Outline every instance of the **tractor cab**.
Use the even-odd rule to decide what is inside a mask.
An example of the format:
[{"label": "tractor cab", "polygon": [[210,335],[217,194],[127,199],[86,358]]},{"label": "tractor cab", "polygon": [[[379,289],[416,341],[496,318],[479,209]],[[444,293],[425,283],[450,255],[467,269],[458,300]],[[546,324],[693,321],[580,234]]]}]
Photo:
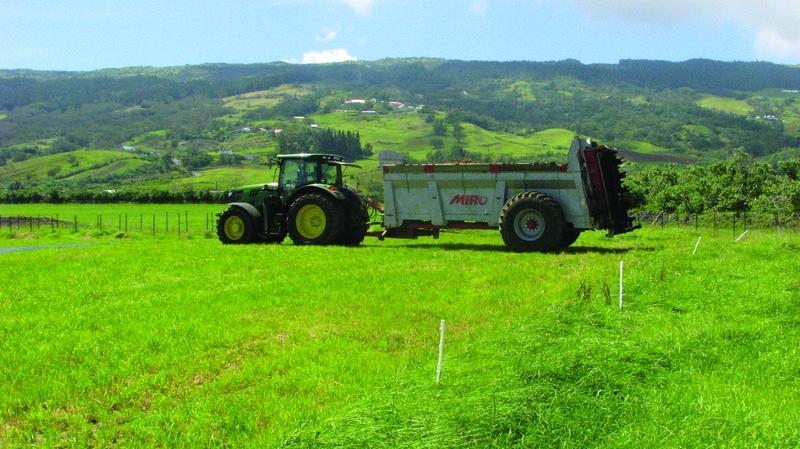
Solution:
[{"label": "tractor cab", "polygon": [[325,154],[300,154],[277,155],[277,158],[280,162],[279,188],[281,192],[281,198],[288,201],[297,189],[310,184],[318,184],[328,186],[343,187],[341,165],[348,165],[341,156]]}]

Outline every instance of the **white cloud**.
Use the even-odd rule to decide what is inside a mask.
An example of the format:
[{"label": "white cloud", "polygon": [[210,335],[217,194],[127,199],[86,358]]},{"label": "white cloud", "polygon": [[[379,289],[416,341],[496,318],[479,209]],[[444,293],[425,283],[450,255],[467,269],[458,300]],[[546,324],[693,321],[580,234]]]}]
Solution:
[{"label": "white cloud", "polygon": [[796,37],[788,37],[767,29],[758,31],[756,47],[759,53],[765,55],[769,55],[784,58],[792,58],[796,61],[800,61],[800,38]]},{"label": "white cloud", "polygon": [[357,60],[357,58],[349,54],[348,50],[343,48],[338,48],[340,49],[325,50],[317,52],[311,51],[304,53],[302,60],[303,64],[320,64],[336,62],[353,61]]},{"label": "white cloud", "polygon": [[338,31],[331,29],[327,27],[323,27],[319,35],[316,36],[316,41],[326,43],[331,41],[338,35]]},{"label": "white cloud", "polygon": [[668,25],[687,20],[698,20],[707,22],[711,25],[730,22],[754,31],[754,46],[759,55],[796,59],[800,61],[800,10],[797,0],[662,0],[654,1],[632,0],[572,0],[572,2],[592,16],[599,18],[617,18],[632,22]]},{"label": "white cloud", "polygon": [[343,3],[352,8],[355,13],[360,16],[367,16],[371,11],[374,5],[375,0],[337,0]]},{"label": "white cloud", "polygon": [[472,0],[469,9],[472,12],[481,16],[485,16],[487,7],[487,0]]}]

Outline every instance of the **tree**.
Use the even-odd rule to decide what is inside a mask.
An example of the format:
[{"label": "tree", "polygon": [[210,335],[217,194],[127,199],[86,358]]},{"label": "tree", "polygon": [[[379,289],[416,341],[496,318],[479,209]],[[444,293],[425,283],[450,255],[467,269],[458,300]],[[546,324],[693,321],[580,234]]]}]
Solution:
[{"label": "tree", "polygon": [[453,135],[457,142],[463,142],[464,136],[465,138],[464,130],[461,124],[457,122],[453,124]]},{"label": "tree", "polygon": [[778,166],[781,172],[791,180],[796,180],[800,179],[800,158],[793,158],[778,162]]},{"label": "tree", "polygon": [[445,136],[447,133],[447,125],[445,121],[440,119],[435,119],[433,122],[432,126],[434,134],[438,136]]}]

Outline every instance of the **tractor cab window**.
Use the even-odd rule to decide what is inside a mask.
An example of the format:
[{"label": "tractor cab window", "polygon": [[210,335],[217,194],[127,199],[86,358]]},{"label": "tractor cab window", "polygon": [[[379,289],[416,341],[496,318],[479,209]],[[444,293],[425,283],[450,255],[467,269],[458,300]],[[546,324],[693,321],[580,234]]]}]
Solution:
[{"label": "tractor cab window", "polygon": [[290,193],[299,187],[311,183],[315,182],[315,164],[310,164],[303,160],[284,160],[282,169],[280,183],[286,193]]},{"label": "tractor cab window", "polygon": [[319,181],[320,183],[327,184],[340,185],[340,170],[339,165],[335,164],[322,163],[319,167],[320,172]]}]

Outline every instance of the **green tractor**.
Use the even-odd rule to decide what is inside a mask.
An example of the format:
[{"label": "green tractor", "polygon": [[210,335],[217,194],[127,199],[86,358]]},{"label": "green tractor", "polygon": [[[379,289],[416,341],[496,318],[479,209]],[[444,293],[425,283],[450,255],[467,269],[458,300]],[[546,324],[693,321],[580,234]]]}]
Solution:
[{"label": "green tractor", "polygon": [[279,182],[251,185],[233,189],[225,193],[229,208],[219,216],[217,233],[220,240],[227,244],[262,243],[281,243],[288,234],[295,244],[305,245],[309,244],[324,245],[330,244],[357,245],[363,241],[368,229],[369,216],[366,202],[355,190],[348,187],[343,183],[342,172],[344,166],[358,166],[344,162],[343,157],[327,154],[291,154],[277,156],[279,167]]}]

